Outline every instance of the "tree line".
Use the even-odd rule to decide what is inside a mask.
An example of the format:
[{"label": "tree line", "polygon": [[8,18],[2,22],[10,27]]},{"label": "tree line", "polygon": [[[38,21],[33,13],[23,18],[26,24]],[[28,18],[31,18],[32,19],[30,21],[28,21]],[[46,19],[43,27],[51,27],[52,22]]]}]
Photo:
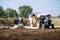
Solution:
[{"label": "tree line", "polygon": [[19,6],[18,11],[20,13],[16,13],[18,12],[14,9],[10,8],[8,8],[4,10],[4,9],[0,4],[0,18],[11,18],[20,16],[21,17],[25,17],[25,18],[29,17],[29,14],[32,13],[33,9],[31,6],[23,5],[24,6]]}]

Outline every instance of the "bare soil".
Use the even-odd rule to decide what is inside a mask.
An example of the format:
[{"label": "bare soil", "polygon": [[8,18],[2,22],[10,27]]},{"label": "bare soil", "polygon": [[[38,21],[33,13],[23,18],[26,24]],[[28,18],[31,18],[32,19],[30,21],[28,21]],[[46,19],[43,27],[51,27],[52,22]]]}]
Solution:
[{"label": "bare soil", "polygon": [[0,40],[60,40],[60,29],[0,29]]}]

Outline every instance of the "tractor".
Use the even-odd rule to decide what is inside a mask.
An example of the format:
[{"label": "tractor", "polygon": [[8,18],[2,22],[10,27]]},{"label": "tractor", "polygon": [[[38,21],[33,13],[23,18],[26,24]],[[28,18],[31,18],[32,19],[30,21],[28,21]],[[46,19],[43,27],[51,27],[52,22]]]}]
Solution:
[{"label": "tractor", "polygon": [[54,24],[52,24],[51,15],[48,13],[44,13],[46,14],[39,14],[35,15],[39,18],[39,17],[44,19],[46,18],[50,19],[48,21],[48,28],[54,28]]}]

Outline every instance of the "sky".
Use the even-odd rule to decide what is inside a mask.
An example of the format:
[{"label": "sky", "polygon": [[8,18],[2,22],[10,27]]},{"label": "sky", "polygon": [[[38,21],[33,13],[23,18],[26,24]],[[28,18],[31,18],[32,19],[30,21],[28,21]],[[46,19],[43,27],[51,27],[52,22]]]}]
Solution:
[{"label": "sky", "polygon": [[47,13],[49,13],[53,16],[58,16],[60,13],[60,0],[0,0],[0,5],[5,9],[10,8],[14,9],[18,12],[19,5],[20,6],[27,5],[32,7],[33,9],[33,13],[44,13],[42,14]]}]

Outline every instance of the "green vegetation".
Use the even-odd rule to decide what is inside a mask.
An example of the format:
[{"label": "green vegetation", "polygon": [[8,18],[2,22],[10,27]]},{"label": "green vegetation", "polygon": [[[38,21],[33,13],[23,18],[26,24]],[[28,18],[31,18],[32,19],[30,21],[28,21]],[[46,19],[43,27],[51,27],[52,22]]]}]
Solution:
[{"label": "green vegetation", "polygon": [[22,5],[24,6],[20,6],[19,9],[19,13],[21,17],[25,17],[25,18],[29,17],[29,15],[33,10],[34,9],[30,7],[32,6]]},{"label": "green vegetation", "polygon": [[33,10],[34,9],[30,6],[24,5],[22,6],[21,6],[17,9],[19,9],[18,12],[19,10],[19,14],[17,12],[15,9],[8,8],[6,9],[4,11],[2,6],[0,6],[0,18],[4,18],[2,17],[7,18],[19,17],[17,16],[19,15],[20,17],[25,17],[25,18],[29,17],[29,15]]},{"label": "green vegetation", "polygon": [[3,7],[1,5],[0,7],[0,17],[3,17],[4,15]]},{"label": "green vegetation", "polygon": [[25,5],[21,6],[17,9],[19,9],[19,13],[16,13],[18,12],[14,9],[10,8],[8,8],[4,10],[2,6],[0,6],[0,24],[4,25],[8,25],[13,24],[14,19],[18,17],[18,16],[26,18],[30,16],[29,15],[33,10],[34,9],[30,6]]},{"label": "green vegetation", "polygon": [[16,10],[9,8],[8,8],[4,11],[6,15],[5,16],[9,18],[13,17],[17,17],[18,15],[16,11]]}]

